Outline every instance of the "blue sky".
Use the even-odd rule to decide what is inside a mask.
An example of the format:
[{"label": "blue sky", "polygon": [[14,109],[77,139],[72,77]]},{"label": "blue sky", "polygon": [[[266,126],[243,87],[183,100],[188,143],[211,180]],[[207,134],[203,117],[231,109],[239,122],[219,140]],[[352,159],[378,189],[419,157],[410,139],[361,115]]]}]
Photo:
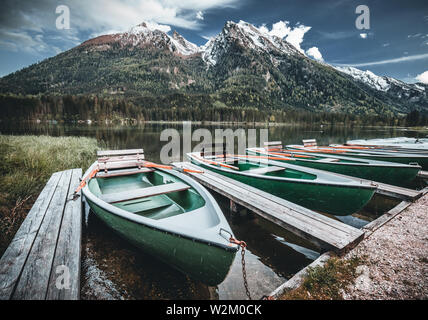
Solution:
[{"label": "blue sky", "polygon": [[[90,38],[101,34],[125,31],[144,20],[158,24],[166,30],[176,30],[189,40],[199,45],[204,44],[208,38],[220,32],[226,21],[247,21],[258,27],[265,26],[266,30],[271,30],[273,24],[277,24],[277,31],[287,39],[297,41],[303,51],[313,48],[317,48],[324,61],[331,64],[355,66],[363,70],[370,70],[379,75],[391,76],[407,82],[416,82],[417,77],[428,70],[428,1],[413,0],[399,1],[308,0],[292,1],[266,0],[183,0],[179,1],[167,0],[40,0],[36,1],[22,0],[3,0],[0,16],[0,77],[71,48]],[[355,21],[359,15],[355,13],[356,6],[365,4],[370,10],[370,30],[360,30],[356,28]],[[67,5],[70,10],[70,30],[57,30],[55,21],[59,15],[55,12],[58,5]],[[419,76],[419,81],[428,81],[428,76]]]}]

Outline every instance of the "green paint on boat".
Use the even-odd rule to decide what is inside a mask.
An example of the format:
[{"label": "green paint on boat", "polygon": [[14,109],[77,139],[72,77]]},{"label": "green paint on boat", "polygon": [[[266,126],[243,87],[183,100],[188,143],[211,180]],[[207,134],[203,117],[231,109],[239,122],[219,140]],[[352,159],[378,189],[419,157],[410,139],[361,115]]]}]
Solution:
[{"label": "green paint on boat", "polygon": [[[233,234],[219,207],[208,191],[195,181],[178,172],[158,169],[151,172],[140,173],[124,176],[91,179],[82,191],[89,205],[95,214],[107,225],[121,236],[139,248],[195,279],[211,286],[215,286],[223,281],[228,273],[237,251],[238,247],[230,244],[229,239]],[[168,184],[177,182],[184,183],[191,187],[187,190],[168,193],[114,203],[108,203],[102,200],[107,195]]]},{"label": "green paint on boat", "polygon": [[[384,183],[401,186],[406,186],[414,180],[421,169],[419,165],[408,165],[368,159],[363,159],[333,155],[319,154],[288,151],[286,149],[284,160],[276,160],[283,162],[311,168],[333,172],[345,175],[352,176]],[[282,157],[277,153],[271,154],[264,148],[250,148],[246,150],[248,154],[267,156],[279,158]],[[286,155],[291,154],[291,157]],[[305,156],[306,158],[298,157]]]},{"label": "green paint on boat", "polygon": [[[364,150],[354,151],[339,149],[334,149],[334,147],[322,147],[318,148],[312,148],[310,153],[331,154],[330,150],[336,151],[340,151],[340,157],[349,157],[365,159],[406,164],[416,164],[420,166],[423,170],[428,170],[428,155],[424,154],[408,153],[388,151],[366,151]],[[304,147],[300,145],[287,145],[286,148],[292,150],[296,150],[300,152],[305,152]]]},{"label": "green paint on boat", "polygon": [[[239,170],[235,170],[208,163],[201,160],[200,153],[190,153],[188,156],[192,163],[249,185],[310,209],[341,216],[349,215],[360,210],[370,201],[376,189],[376,187],[366,183],[361,183],[351,179],[339,177],[324,171],[293,165],[281,162],[259,159],[255,161],[248,158],[237,156],[235,161],[227,162],[227,164],[239,168]],[[252,173],[252,169],[273,167],[283,167],[285,170],[267,172],[262,174],[256,173]]]}]

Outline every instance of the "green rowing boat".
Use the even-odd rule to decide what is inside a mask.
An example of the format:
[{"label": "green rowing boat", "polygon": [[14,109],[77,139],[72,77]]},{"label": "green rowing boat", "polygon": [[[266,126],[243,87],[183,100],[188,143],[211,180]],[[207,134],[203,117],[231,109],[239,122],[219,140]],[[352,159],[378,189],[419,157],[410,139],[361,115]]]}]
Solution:
[{"label": "green rowing boat", "polygon": [[420,165],[412,165],[373,160],[369,159],[363,159],[348,157],[343,157],[336,155],[328,154],[330,155],[323,154],[298,152],[291,150],[275,149],[271,152],[269,148],[248,148],[246,153],[254,155],[260,155],[277,157],[279,161],[306,167],[333,172],[345,175],[352,176],[399,186],[405,186],[414,180],[421,169]]},{"label": "green rowing boat", "polygon": [[[110,170],[106,173],[101,171],[88,181],[82,190],[84,196],[90,207],[97,216],[118,234],[146,252],[172,266],[193,278],[211,286],[215,286],[223,281],[228,273],[239,246],[230,243],[230,238],[234,236],[219,206],[207,190],[194,180],[177,171],[144,167],[131,169]],[[88,177],[100,167],[96,161],[83,176]]]},{"label": "green rowing boat", "polygon": [[386,151],[376,150],[378,151],[370,150],[371,151],[363,150],[347,149],[329,146],[327,147],[321,146],[307,147],[300,145],[287,145],[286,148],[290,150],[296,150],[300,152],[311,153],[329,154],[329,155],[333,154],[342,156],[346,157],[350,157],[373,160],[409,164],[416,164],[422,167],[423,171],[428,169],[428,154],[406,153],[395,151]]},{"label": "green rowing boat", "polygon": [[192,163],[234,179],[310,209],[337,215],[347,215],[357,212],[369,202],[376,189],[376,185],[338,176],[324,171],[303,167],[253,156],[227,155],[227,158],[214,156],[208,157],[195,152],[186,154]]}]

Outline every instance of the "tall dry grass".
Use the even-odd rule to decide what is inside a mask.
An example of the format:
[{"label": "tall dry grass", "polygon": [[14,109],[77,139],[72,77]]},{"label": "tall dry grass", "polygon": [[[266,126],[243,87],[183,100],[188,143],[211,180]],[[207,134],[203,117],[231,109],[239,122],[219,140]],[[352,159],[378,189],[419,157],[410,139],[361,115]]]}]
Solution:
[{"label": "tall dry grass", "polygon": [[0,257],[7,247],[40,192],[50,177],[54,172],[74,168],[81,168],[85,170],[95,159],[95,153],[98,148],[96,140],[92,138],[78,137],[21,136],[12,136],[0,135]]}]

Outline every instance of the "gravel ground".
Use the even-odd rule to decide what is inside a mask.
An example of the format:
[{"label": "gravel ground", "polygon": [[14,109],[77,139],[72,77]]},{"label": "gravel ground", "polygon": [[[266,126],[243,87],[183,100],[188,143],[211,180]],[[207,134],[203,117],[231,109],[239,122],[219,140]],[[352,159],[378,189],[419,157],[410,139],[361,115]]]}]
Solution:
[{"label": "gravel ground", "polygon": [[358,267],[359,276],[356,280],[354,285],[348,288],[343,294],[344,299],[428,299],[428,193],[402,212],[361,242],[361,243],[344,258],[356,255],[364,258],[364,264]]}]

